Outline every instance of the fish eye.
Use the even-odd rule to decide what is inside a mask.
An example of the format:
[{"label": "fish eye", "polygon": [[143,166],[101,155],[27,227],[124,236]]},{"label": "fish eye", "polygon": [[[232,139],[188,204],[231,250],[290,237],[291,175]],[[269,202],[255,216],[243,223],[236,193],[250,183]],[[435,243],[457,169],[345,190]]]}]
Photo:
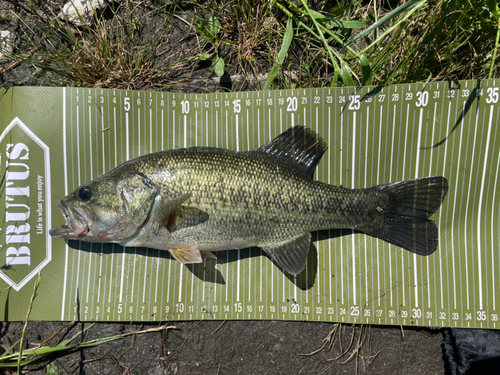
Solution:
[{"label": "fish eye", "polygon": [[84,186],[79,189],[78,195],[81,200],[85,201],[89,200],[92,196],[92,190],[90,186]]}]

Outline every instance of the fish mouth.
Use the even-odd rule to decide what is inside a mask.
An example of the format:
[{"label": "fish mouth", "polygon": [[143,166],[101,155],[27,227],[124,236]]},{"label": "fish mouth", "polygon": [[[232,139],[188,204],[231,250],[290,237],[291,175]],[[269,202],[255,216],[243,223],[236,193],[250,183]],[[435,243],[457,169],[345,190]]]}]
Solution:
[{"label": "fish mouth", "polygon": [[66,225],[52,229],[48,232],[51,236],[56,237],[72,239],[80,239],[87,236],[91,229],[91,225],[92,221],[90,217],[90,212],[83,207],[68,206],[63,200],[57,204],[66,221]]}]

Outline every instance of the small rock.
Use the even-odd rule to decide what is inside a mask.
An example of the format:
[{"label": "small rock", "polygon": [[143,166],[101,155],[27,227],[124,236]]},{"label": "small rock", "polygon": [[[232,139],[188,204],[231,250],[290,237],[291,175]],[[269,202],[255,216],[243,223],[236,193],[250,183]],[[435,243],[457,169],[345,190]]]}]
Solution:
[{"label": "small rock", "polygon": [[90,26],[92,23],[93,15],[97,9],[103,9],[107,4],[109,0],[72,0],[65,4],[62,11],[58,16],[72,23],[77,26]]},{"label": "small rock", "polygon": [[0,58],[2,58],[3,57],[5,52],[12,53],[13,51],[14,34],[10,31],[6,30],[8,31],[0,31]]}]

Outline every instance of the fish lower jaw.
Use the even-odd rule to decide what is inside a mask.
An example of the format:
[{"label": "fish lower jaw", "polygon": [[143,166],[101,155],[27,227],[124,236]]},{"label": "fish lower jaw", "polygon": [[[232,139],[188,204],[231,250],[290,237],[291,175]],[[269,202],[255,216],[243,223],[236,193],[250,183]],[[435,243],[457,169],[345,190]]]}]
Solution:
[{"label": "fish lower jaw", "polygon": [[49,234],[53,237],[57,237],[71,239],[82,240],[86,240],[87,236],[89,233],[89,226],[82,227],[78,227],[67,225],[63,225],[63,226],[55,228],[50,229]]},{"label": "fish lower jaw", "polygon": [[70,229],[67,225],[63,225],[63,226],[50,229],[49,233],[52,237],[67,238],[72,238],[76,237],[71,228]]}]

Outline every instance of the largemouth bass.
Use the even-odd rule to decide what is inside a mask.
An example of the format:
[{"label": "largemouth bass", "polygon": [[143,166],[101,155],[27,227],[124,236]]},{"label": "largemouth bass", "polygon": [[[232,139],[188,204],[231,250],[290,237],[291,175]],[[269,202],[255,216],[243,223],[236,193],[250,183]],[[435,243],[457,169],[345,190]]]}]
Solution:
[{"label": "largemouth bass", "polygon": [[66,221],[66,225],[50,230],[51,236],[93,242],[111,242],[130,247],[147,247],[169,251],[175,259],[185,264],[202,262],[202,255],[213,257],[213,251],[259,247],[267,253],[275,263],[291,274],[298,274],[304,269],[311,241],[311,231],[338,228],[352,228],[420,255],[431,255],[438,247],[438,229],[430,218],[442,204],[448,190],[447,180],[443,177],[430,177],[380,185],[365,189],[352,189],[331,185],[311,179],[316,167],[327,148],[324,142],[317,134],[302,126],[291,128],[264,146],[250,152],[236,152],[223,149],[199,147],[158,152],[133,159],[77,189],[59,202],[58,206]]}]

